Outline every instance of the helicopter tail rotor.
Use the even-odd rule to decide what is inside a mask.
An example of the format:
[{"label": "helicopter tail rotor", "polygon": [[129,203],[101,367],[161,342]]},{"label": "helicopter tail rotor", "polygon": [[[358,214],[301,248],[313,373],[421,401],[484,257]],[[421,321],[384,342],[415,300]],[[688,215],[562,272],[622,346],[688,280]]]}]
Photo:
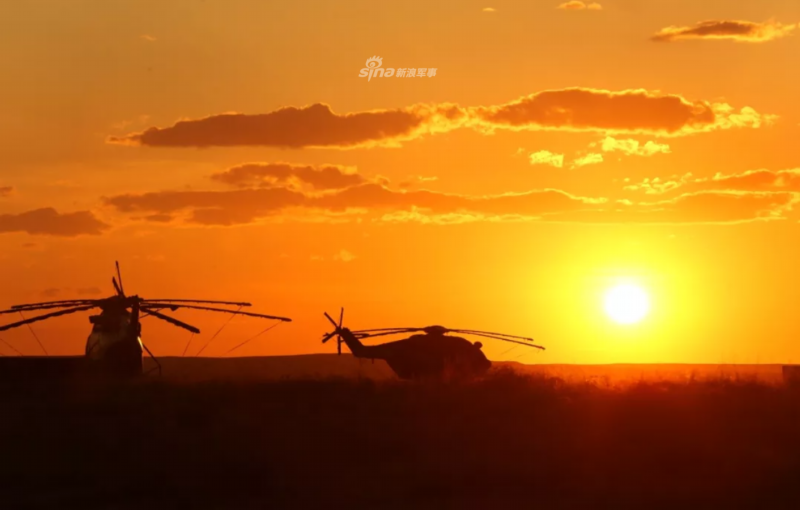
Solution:
[{"label": "helicopter tail rotor", "polygon": [[341,334],[342,328],[344,310],[342,306],[340,313],[339,321],[338,324],[326,311],[324,314],[325,316],[334,327],[334,331],[327,334],[323,337],[322,342],[323,344],[328,342],[332,338],[335,336],[337,337],[337,353],[341,355],[343,339]]}]

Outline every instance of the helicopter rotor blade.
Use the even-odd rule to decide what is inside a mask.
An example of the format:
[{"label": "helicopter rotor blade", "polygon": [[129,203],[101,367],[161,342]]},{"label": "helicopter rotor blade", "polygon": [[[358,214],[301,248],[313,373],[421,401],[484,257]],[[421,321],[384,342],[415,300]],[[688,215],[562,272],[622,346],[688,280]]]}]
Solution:
[{"label": "helicopter rotor blade", "polygon": [[503,337],[521,340],[534,341],[534,339],[527,337],[490,332],[474,330],[458,329],[453,329],[449,332],[468,334],[484,334],[493,335],[499,337]]},{"label": "helicopter rotor blade", "polygon": [[5,310],[0,310],[0,315],[4,314],[24,312],[62,308],[68,308],[77,306],[96,305],[97,303],[92,300],[86,300],[70,303],[44,305],[23,307],[21,306]]},{"label": "helicopter rotor blade", "polygon": [[425,328],[400,327],[395,327],[393,328],[388,328],[366,329],[362,330],[354,331],[354,333],[371,333],[376,332],[397,331],[402,331],[414,329],[415,330],[421,330]]},{"label": "helicopter rotor blade", "polygon": [[[338,355],[341,355],[342,350],[342,346],[343,340],[341,334],[339,334],[337,338],[337,351]],[[339,325],[337,329],[341,330],[343,322],[343,317],[344,311],[343,306],[340,311]]]},{"label": "helicopter rotor blade", "polygon": [[322,340],[322,342],[323,344],[328,342],[332,337],[337,335],[337,332],[335,331],[325,335]]},{"label": "helicopter rotor blade", "polygon": [[87,305],[72,308],[34,317],[13,323],[0,326],[0,331],[8,330],[17,327],[39,321],[55,317],[95,308],[96,305]]},{"label": "helicopter rotor blade", "polygon": [[337,324],[331,317],[327,312],[324,312],[324,315],[334,327],[335,328],[338,330],[338,326]]},{"label": "helicopter rotor blade", "polygon": [[88,303],[93,303],[97,301],[93,299],[81,299],[77,300],[62,300],[16,305],[11,306],[10,309],[16,311],[19,309],[25,309],[38,307],[42,307],[50,305],[58,305],[77,306],[81,304]]},{"label": "helicopter rotor blade", "polygon": [[148,304],[171,303],[195,303],[210,304],[225,305],[245,307],[249,307],[253,305],[248,302],[233,302],[227,301],[205,300],[179,299],[146,299],[142,301]]},{"label": "helicopter rotor blade", "polygon": [[200,333],[200,330],[197,328],[188,324],[156,311],[142,306],[141,310],[146,312],[150,315],[157,318],[165,321],[174,325],[190,331],[194,333]]},{"label": "helicopter rotor blade", "polygon": [[471,335],[477,336],[499,340],[503,341],[517,344],[542,350],[546,350],[545,347],[535,344],[527,342],[506,338],[499,336],[495,336],[491,334],[479,333],[467,333]]},{"label": "helicopter rotor blade", "polygon": [[[278,320],[284,322],[292,322],[290,318],[247,312],[209,307],[193,305],[182,305],[164,304],[163,307],[170,308],[172,311],[183,308],[228,313],[236,315],[242,315],[274,320]],[[143,302],[143,306],[151,307],[155,308],[163,305],[158,303],[154,303],[148,300]]]},{"label": "helicopter rotor blade", "polygon": [[124,295],[124,290],[123,281],[121,275],[120,266],[118,261],[115,261],[116,269],[120,292],[120,295]]},{"label": "helicopter rotor blade", "polygon": [[123,294],[121,289],[116,280],[116,277],[112,277],[112,283],[117,293],[117,295],[122,296]]},{"label": "helicopter rotor blade", "polygon": [[399,328],[394,330],[372,333],[361,331],[354,331],[353,334],[358,338],[370,338],[375,337],[386,336],[424,331],[424,328]]}]

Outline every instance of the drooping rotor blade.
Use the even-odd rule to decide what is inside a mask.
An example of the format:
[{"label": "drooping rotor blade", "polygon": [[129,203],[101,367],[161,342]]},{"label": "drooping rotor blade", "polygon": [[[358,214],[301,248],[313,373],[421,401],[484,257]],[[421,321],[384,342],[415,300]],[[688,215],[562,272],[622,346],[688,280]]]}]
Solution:
[{"label": "drooping rotor blade", "polygon": [[412,329],[421,330],[425,328],[396,327],[395,327],[393,328],[388,328],[366,329],[362,330],[354,331],[354,333],[367,333],[393,331],[404,331]]},{"label": "drooping rotor blade", "polygon": [[[224,309],[192,305],[168,305],[167,307],[173,310],[184,308],[227,313],[238,315],[243,315],[261,318],[283,321],[284,322],[291,322],[290,318],[281,317],[255,313]],[[149,301],[145,301],[142,306],[155,307],[160,305],[157,303],[152,303]]]},{"label": "drooping rotor blade", "polygon": [[154,310],[143,307],[142,306],[141,310],[146,312],[150,315],[170,323],[174,325],[188,330],[194,333],[200,333],[199,329],[195,327],[183,322],[163,314]]},{"label": "drooping rotor blade", "polygon": [[116,277],[112,277],[112,282],[115,289],[118,295],[121,296],[123,295],[122,291],[116,280]]},{"label": "drooping rotor blade", "polygon": [[70,305],[77,306],[81,304],[88,303],[93,303],[97,300],[89,299],[82,299],[78,300],[63,300],[43,302],[26,304],[16,305],[11,306],[10,308],[15,311],[18,309],[24,309],[34,307],[42,307],[50,305]]},{"label": "drooping rotor blade", "polygon": [[484,334],[493,335],[499,337],[503,337],[521,340],[534,341],[534,339],[527,337],[490,332],[473,330],[458,329],[448,330],[455,333],[474,334]]},{"label": "drooping rotor blade", "polygon": [[539,345],[521,341],[502,337],[500,336],[495,336],[491,334],[479,333],[468,333],[468,334],[481,337],[490,338],[503,341],[517,344],[539,349],[541,350],[545,350],[545,347]]},{"label": "drooping rotor blade", "polygon": [[123,281],[121,277],[120,267],[118,261],[115,261],[116,268],[118,281],[121,295],[124,295],[124,290]]},{"label": "drooping rotor blade", "polygon": [[394,330],[375,333],[366,333],[363,331],[356,331],[352,332],[356,337],[361,338],[370,338],[382,336],[386,336],[424,331],[424,328],[405,328],[403,329],[398,329]]},{"label": "drooping rotor blade", "polygon": [[59,316],[87,310],[94,308],[97,305],[86,305],[88,306],[83,306],[72,308],[30,318],[13,323],[0,326],[0,331],[8,330],[17,327],[35,322]]},{"label": "drooping rotor blade", "polygon": [[25,307],[13,308],[6,310],[0,310],[0,314],[5,314],[14,313],[35,311],[52,309],[61,308],[67,308],[84,305],[96,305],[97,303],[91,300],[88,300],[75,303],[70,303],[47,305]]},{"label": "drooping rotor blade", "polygon": [[333,331],[333,332],[327,334],[323,337],[322,342],[323,344],[328,342],[330,339],[338,334],[337,331]]},{"label": "drooping rotor blade", "polygon": [[253,306],[252,304],[247,302],[233,302],[227,301],[205,300],[179,299],[146,299],[142,301],[146,304],[169,303],[195,303],[212,304],[236,306],[247,307]]}]

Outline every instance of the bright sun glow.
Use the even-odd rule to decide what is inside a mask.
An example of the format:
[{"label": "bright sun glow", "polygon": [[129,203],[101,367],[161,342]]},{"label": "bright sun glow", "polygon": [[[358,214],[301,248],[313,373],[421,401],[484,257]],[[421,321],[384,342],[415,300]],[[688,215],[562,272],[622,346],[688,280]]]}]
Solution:
[{"label": "bright sun glow", "polygon": [[605,294],[604,303],[605,310],[611,319],[620,324],[632,324],[641,321],[648,313],[650,306],[649,299],[645,291],[636,285],[622,284],[611,289]]}]

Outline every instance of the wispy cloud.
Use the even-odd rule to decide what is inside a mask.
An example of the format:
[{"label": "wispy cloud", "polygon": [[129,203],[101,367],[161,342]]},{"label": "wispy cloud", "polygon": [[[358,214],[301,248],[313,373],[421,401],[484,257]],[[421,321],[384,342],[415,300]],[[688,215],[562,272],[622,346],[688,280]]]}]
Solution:
[{"label": "wispy cloud", "polygon": [[264,114],[221,114],[193,120],[182,120],[169,127],[154,127],[124,136],[109,136],[108,143],[157,147],[267,146],[286,148],[315,148],[397,147],[406,141],[463,128],[471,128],[488,135],[498,130],[551,130],[679,136],[732,128],[757,128],[771,123],[777,116],[761,114],[748,107],[737,109],[726,103],[687,100],[681,96],[638,89],[614,92],[600,89],[571,88],[539,92],[501,105],[466,107],[446,103],[431,105],[418,104],[406,108],[341,114],[334,112],[328,105],[319,104],[303,107],[288,107]]},{"label": "wispy cloud", "polygon": [[66,237],[72,237],[82,235],[98,235],[110,227],[97,219],[91,211],[81,211],[70,213],[59,213],[53,208],[43,208],[17,214],[0,214],[0,233],[23,232],[36,235],[48,235]]},{"label": "wispy cloud", "polygon": [[557,154],[546,150],[542,150],[529,154],[529,160],[532,165],[550,165],[558,168],[562,168],[564,163],[564,154]]},{"label": "wispy cloud", "polygon": [[[532,190],[527,192],[490,195],[451,194],[432,191],[395,191],[373,182],[344,189],[310,193],[280,188],[216,191],[169,191],[121,195],[105,199],[108,205],[125,214],[169,214],[190,225],[222,227],[255,223],[297,221],[414,223],[442,225],[476,222],[506,222],[535,221],[577,223],[635,223],[658,224],[710,223],[722,224],[787,219],[800,194],[788,191],[739,191],[726,189],[687,191],[673,197],[650,202],[612,201],[603,197],[580,197],[555,189]],[[351,257],[340,250],[337,257],[343,261]]]},{"label": "wispy cloud", "polygon": [[599,153],[589,153],[581,157],[575,159],[572,164],[572,167],[575,168],[602,163],[604,160],[603,155]]},{"label": "wispy cloud", "polygon": [[349,251],[343,249],[334,255],[334,260],[344,262],[346,263],[355,260],[357,257]]},{"label": "wispy cloud", "polygon": [[618,139],[608,136],[600,142],[592,142],[589,147],[595,147],[599,146],[604,152],[620,152],[629,156],[633,155],[646,157],[661,153],[666,154],[670,153],[670,147],[668,144],[649,141],[643,144],[637,140],[631,139]]},{"label": "wispy cloud", "polygon": [[761,43],[788,36],[798,28],[799,24],[791,24],[787,25],[772,21],[761,23],[756,23],[747,21],[725,20],[711,20],[698,23],[694,26],[669,26],[654,34],[651,39],[658,42],[669,42],[694,39],[717,40],[729,40],[741,42]]},{"label": "wispy cloud", "polygon": [[87,287],[83,288],[78,288],[76,292],[77,292],[78,295],[98,295],[102,294],[102,292],[99,288],[95,287]]},{"label": "wispy cloud", "polygon": [[774,192],[705,191],[693,193],[685,193],[669,199],[653,202],[645,202],[637,203],[620,200],[609,207],[598,210],[570,212],[557,217],[565,221],[593,223],[688,224],[733,224],[757,221],[785,220],[798,200],[796,193]]},{"label": "wispy cloud", "polygon": [[696,178],[690,173],[680,176],[674,176],[665,179],[655,178],[647,178],[640,182],[626,186],[625,189],[633,191],[642,191],[648,194],[661,194],[675,191],[686,192],[713,191],[760,192],[789,192],[800,193],[800,169],[791,169],[776,171],[764,169],[758,169],[736,174],[725,174],[719,173],[709,178]]},{"label": "wispy cloud", "polygon": [[307,165],[297,165],[286,163],[249,163],[232,167],[225,171],[211,175],[211,179],[227,184],[242,187],[270,187],[287,186],[291,188],[302,189],[306,188],[320,190],[345,188],[367,182],[365,178],[357,173],[355,169],[336,165],[313,166]]},{"label": "wispy cloud", "polygon": [[121,195],[106,199],[107,204],[124,213],[184,214],[189,223],[221,226],[251,223],[261,219],[283,219],[287,216],[320,216],[332,218],[343,215],[360,216],[419,210],[438,215],[469,212],[491,217],[514,215],[534,217],[589,207],[606,200],[579,197],[557,190],[538,190],[522,193],[477,196],[450,194],[424,190],[416,191],[395,191],[376,184],[363,184],[346,189],[320,193],[304,193],[281,188],[223,191],[170,191]]},{"label": "wispy cloud", "polygon": [[558,9],[567,10],[602,10],[602,5],[598,3],[594,2],[588,4],[582,1],[576,0],[572,0],[561,4],[557,6]]}]

